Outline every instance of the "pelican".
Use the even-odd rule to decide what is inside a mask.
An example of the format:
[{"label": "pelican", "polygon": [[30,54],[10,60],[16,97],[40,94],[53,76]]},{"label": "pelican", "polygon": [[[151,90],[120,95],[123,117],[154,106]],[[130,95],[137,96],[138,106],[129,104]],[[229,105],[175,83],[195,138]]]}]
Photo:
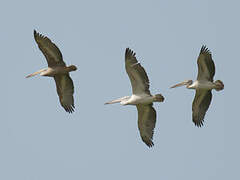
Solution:
[{"label": "pelican", "polygon": [[122,105],[134,105],[137,107],[138,115],[138,128],[140,132],[141,137],[143,141],[148,147],[152,147],[154,144],[152,140],[156,121],[156,112],[154,108],[153,107],[153,102],[162,102],[164,101],[164,97],[160,94],[152,95],[151,94],[149,90],[149,80],[147,75],[144,69],[137,60],[135,56],[135,54],[131,49],[127,48],[125,52],[125,68],[130,80],[132,88],[132,94],[131,96],[127,96],[105,103],[106,104],[110,104],[119,103]]},{"label": "pelican", "polygon": [[77,67],[73,65],[67,66],[63,60],[62,54],[61,53],[57,46],[47,37],[40,34],[34,30],[34,38],[39,48],[42,52],[44,55],[46,59],[48,64],[48,68],[42,69],[27,76],[25,77],[27,78],[32,77],[38,74],[42,76],[44,76],[53,77],[55,81],[56,85],[56,87],[60,102],[62,106],[68,113],[72,113],[74,110],[74,97],[73,99],[74,87],[73,82],[70,76],[69,77],[69,72],[78,70],[77,69]]},{"label": "pelican", "polygon": [[213,78],[215,74],[215,67],[210,50],[205,46],[202,46],[199,56],[197,60],[198,68],[198,72],[197,79],[194,83],[192,80],[187,80],[171,87],[172,88],[180,87],[181,86],[186,85],[186,88],[190,89],[194,89],[196,90],[195,97],[192,104],[192,119],[194,123],[197,127],[199,127],[203,126],[204,119],[206,112],[208,109],[210,105],[212,98],[212,89],[215,89],[216,91],[220,91],[224,89],[224,85],[222,81],[220,80],[213,82]]}]

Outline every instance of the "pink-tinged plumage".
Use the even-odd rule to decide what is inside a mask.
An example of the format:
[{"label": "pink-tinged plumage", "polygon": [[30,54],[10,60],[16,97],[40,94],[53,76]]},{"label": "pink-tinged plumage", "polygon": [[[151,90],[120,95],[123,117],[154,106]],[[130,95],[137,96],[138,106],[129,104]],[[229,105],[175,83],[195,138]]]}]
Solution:
[{"label": "pink-tinged plumage", "polygon": [[57,92],[59,97],[60,103],[65,110],[71,114],[74,110],[74,100],[73,96],[74,92],[74,87],[73,82],[69,74],[69,72],[77,70],[77,67],[73,65],[67,66],[63,60],[62,54],[61,53],[58,47],[47,37],[40,34],[34,30],[34,38],[39,48],[42,52],[44,55],[46,59],[48,64],[48,68],[40,70],[25,77],[28,78],[39,74],[43,76],[53,77],[55,81],[56,85]]},{"label": "pink-tinged plumage", "polygon": [[154,127],[155,129],[156,119],[156,112],[154,108],[153,107],[153,102],[163,102],[164,98],[161,94],[151,95],[149,88],[149,80],[146,72],[139,62],[137,60],[134,52],[128,48],[127,48],[125,52],[125,68],[130,80],[132,88],[132,95],[123,97],[106,103],[104,104],[110,104],[119,103],[123,105],[134,105],[137,107],[138,115],[138,128],[140,132],[141,137],[143,141],[148,147],[152,147],[154,145],[153,141]]},{"label": "pink-tinged plumage", "polygon": [[222,81],[218,80],[214,82],[213,83],[213,78],[215,74],[215,66],[213,61],[211,52],[209,50],[206,46],[202,46],[200,53],[197,60],[198,70],[197,80],[194,82],[191,80],[187,80],[181,83],[179,83],[171,87],[172,88],[180,87],[181,86],[185,85],[189,89],[195,89],[196,91],[194,99],[192,105],[192,120],[197,127],[199,127],[203,126],[204,118],[207,111],[211,103],[212,97],[212,89],[219,91],[224,89],[224,85]]}]

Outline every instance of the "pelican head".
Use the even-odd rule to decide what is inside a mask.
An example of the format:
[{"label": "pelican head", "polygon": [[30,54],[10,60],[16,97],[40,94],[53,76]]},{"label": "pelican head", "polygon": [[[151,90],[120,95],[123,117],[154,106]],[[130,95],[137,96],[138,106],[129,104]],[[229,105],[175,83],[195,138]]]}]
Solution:
[{"label": "pelican head", "polygon": [[154,98],[154,102],[163,102],[164,101],[164,97],[160,94],[157,94],[153,96]]},{"label": "pelican head", "polygon": [[67,67],[67,69],[69,72],[74,71],[78,70],[76,69],[78,68],[74,65],[71,65]]},{"label": "pelican head", "polygon": [[192,80],[186,80],[182,82],[175,85],[169,88],[173,88],[180,87],[186,85],[187,89],[193,82]]},{"label": "pelican head", "polygon": [[224,85],[222,81],[220,80],[216,80],[214,83],[216,87],[215,88],[216,91],[220,91],[224,89]]}]

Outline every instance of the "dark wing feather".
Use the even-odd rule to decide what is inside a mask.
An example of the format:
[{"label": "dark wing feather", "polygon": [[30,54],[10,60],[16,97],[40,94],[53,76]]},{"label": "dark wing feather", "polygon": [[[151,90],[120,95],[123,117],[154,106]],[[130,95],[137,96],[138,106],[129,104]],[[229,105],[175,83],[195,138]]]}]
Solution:
[{"label": "dark wing feather", "polygon": [[62,55],[58,47],[53,43],[51,41],[49,38],[40,34],[34,30],[34,36],[35,40],[38,45],[39,49],[41,50],[45,57],[47,61],[49,67],[61,66],[65,66],[65,64],[63,60]]},{"label": "dark wing feather", "polygon": [[196,92],[194,100],[192,106],[192,119],[195,125],[199,127],[201,127],[203,124],[205,115],[210,105],[212,97],[212,93],[211,90],[196,90]]},{"label": "dark wing feather", "polygon": [[213,78],[215,74],[215,67],[214,62],[213,62],[211,53],[207,47],[206,46],[202,46],[197,62],[198,66],[198,73],[197,80],[207,80],[213,82]]},{"label": "dark wing feather", "polygon": [[138,106],[137,104],[138,116],[138,126],[140,133],[141,137],[143,141],[148,147],[152,147],[154,144],[152,140],[153,138],[154,130],[156,122],[156,112],[152,105],[152,104],[147,105],[143,105],[139,104]]},{"label": "dark wing feather", "polygon": [[149,86],[149,80],[146,72],[144,69],[137,60],[135,56],[135,54],[131,49],[127,48],[125,54],[125,65],[126,71],[130,79],[132,87],[132,90],[133,94],[141,94],[145,93],[150,95]]},{"label": "dark wing feather", "polygon": [[54,79],[56,83],[57,92],[59,97],[60,102],[62,106],[67,112],[71,113],[73,112],[75,107],[74,106],[74,97],[73,99],[74,87],[73,82],[69,75],[70,74],[59,74],[54,76]]}]

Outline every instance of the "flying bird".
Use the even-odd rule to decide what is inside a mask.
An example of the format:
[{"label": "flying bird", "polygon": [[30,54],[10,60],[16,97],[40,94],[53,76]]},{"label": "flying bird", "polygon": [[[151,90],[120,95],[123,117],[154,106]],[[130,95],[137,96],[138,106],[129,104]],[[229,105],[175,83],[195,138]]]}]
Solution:
[{"label": "flying bird", "polygon": [[73,96],[74,92],[74,87],[73,82],[70,76],[69,77],[69,72],[78,70],[77,69],[77,67],[73,65],[67,66],[63,60],[62,54],[61,53],[58,47],[47,37],[40,34],[34,30],[34,38],[39,48],[42,52],[44,55],[46,59],[48,64],[48,68],[42,69],[27,76],[25,77],[27,78],[32,77],[38,74],[42,76],[44,76],[53,77],[55,81],[56,85],[56,87],[60,102],[62,106],[68,113],[72,113],[74,110],[74,100]]},{"label": "flying bird", "polygon": [[134,105],[137,107],[138,115],[138,128],[140,132],[141,137],[143,141],[148,147],[152,147],[154,144],[152,140],[156,121],[156,112],[154,108],[153,107],[153,102],[163,102],[164,98],[161,94],[151,95],[149,88],[149,80],[147,75],[144,69],[137,60],[135,55],[136,55],[131,49],[127,48],[125,52],[125,68],[130,80],[132,88],[132,95],[123,97],[106,103],[104,104],[110,104],[119,103],[122,105]]},{"label": "flying bird", "polygon": [[172,88],[180,87],[181,86],[186,85],[186,88],[190,89],[194,89],[196,90],[195,97],[192,104],[192,119],[194,123],[197,127],[199,127],[203,126],[204,118],[207,111],[210,105],[212,98],[212,89],[215,89],[216,91],[220,91],[224,89],[224,85],[222,81],[220,80],[213,82],[213,78],[215,74],[215,67],[210,50],[205,46],[202,46],[199,56],[197,60],[198,68],[198,72],[197,79],[194,83],[192,80],[187,80],[171,87]]}]

